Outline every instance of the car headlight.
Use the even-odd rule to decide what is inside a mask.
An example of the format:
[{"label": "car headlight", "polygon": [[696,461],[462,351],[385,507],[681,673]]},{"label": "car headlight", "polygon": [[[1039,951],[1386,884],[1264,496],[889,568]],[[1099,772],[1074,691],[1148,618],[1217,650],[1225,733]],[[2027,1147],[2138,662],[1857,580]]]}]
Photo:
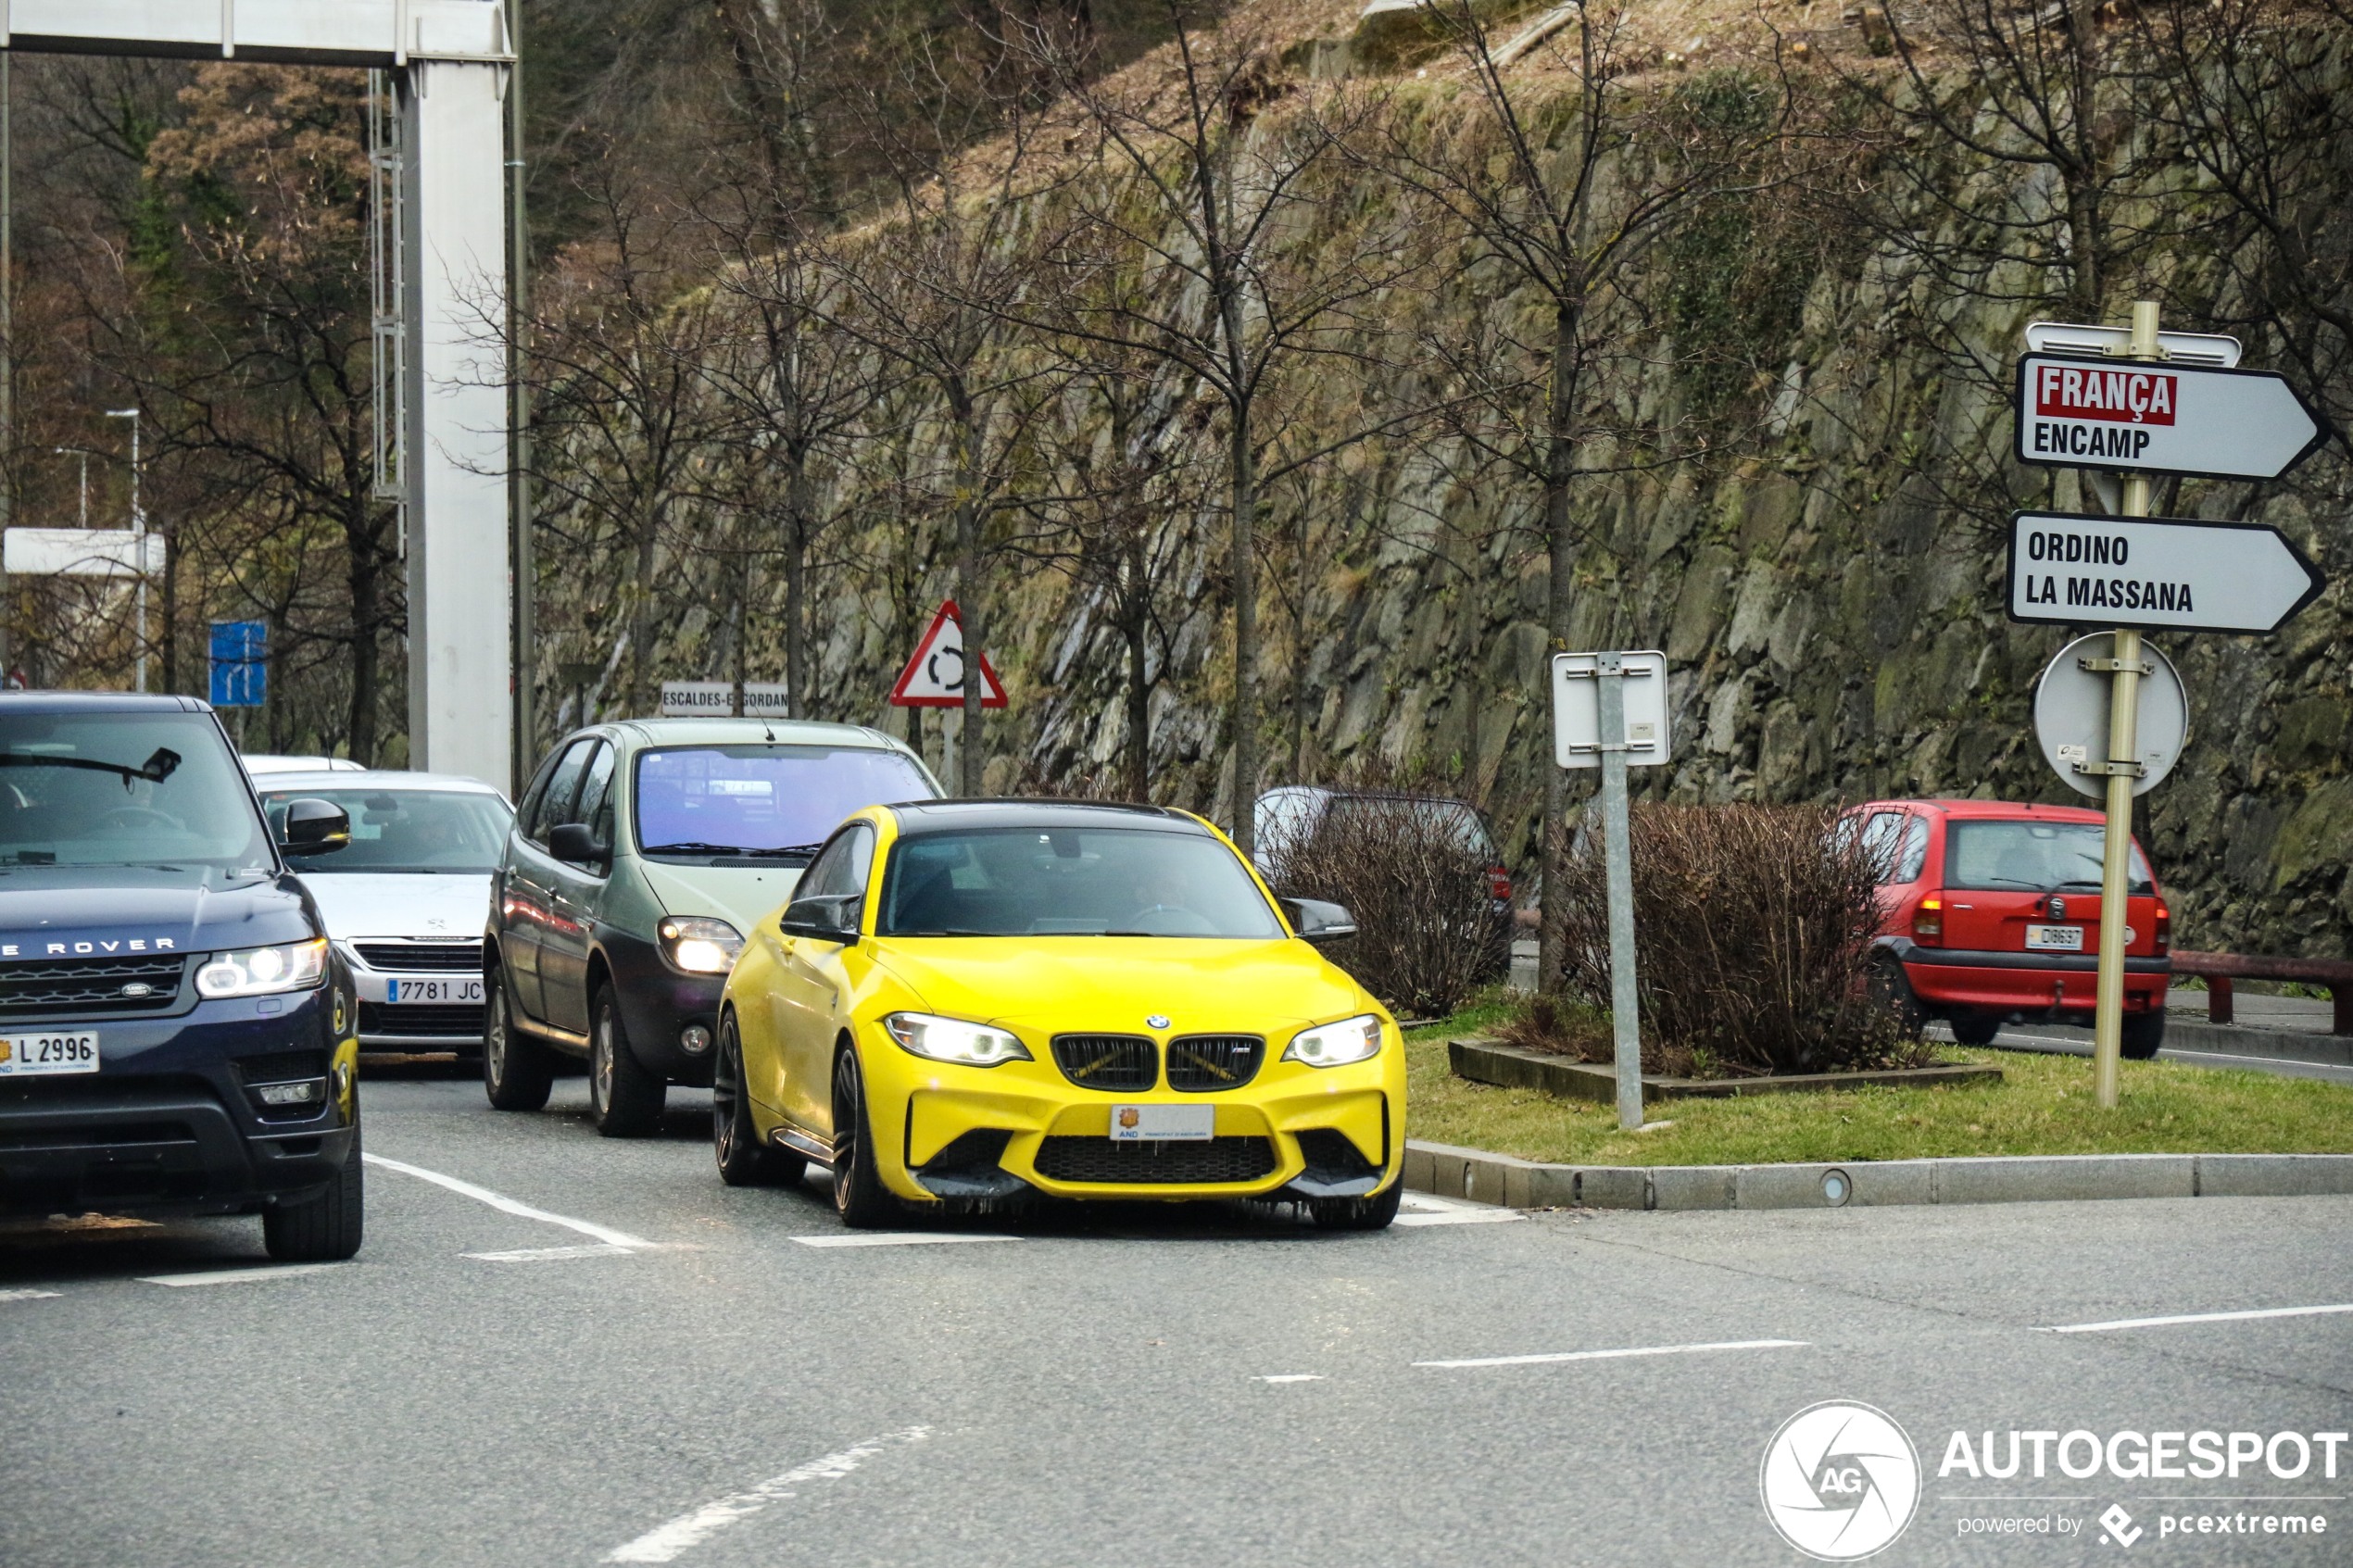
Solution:
[{"label": "car headlight", "polygon": [[1375,1056],[1382,1047],[1383,1022],[1377,1015],[1365,1014],[1302,1031],[1293,1037],[1283,1057],[1284,1060],[1296,1060],[1314,1067],[1327,1068],[1362,1061]]},{"label": "car headlight", "polygon": [[201,997],[215,998],[273,994],[312,988],[321,983],[326,969],[328,943],[323,937],[302,942],[213,954],[197,972],[195,984]]},{"label": "car headlight", "polygon": [[887,1031],[902,1048],[916,1056],[957,1064],[990,1067],[1008,1061],[1032,1060],[1030,1052],[1016,1036],[1008,1032],[961,1020],[912,1012],[889,1014],[883,1022]]},{"label": "car headlight", "polygon": [[677,968],[692,973],[724,974],[730,971],[742,947],[742,937],[729,922],[713,918],[687,917],[663,919],[657,927],[666,959]]}]

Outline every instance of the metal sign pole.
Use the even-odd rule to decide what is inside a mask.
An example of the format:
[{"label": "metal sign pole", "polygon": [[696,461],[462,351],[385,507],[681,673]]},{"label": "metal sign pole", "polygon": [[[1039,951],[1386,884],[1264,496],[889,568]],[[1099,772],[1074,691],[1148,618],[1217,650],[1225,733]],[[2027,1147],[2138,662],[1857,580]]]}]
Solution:
[{"label": "metal sign pole", "polygon": [[[2129,876],[2134,784],[2139,772],[2137,723],[2140,677],[2145,672],[2139,631],[2119,628],[2113,634],[2104,855],[2095,1028],[2095,1093],[2099,1107],[2112,1109],[2119,1104],[2124,969],[2129,928]],[[2158,356],[2158,305],[2154,301],[2135,302],[2128,356],[2151,360]],[[2125,478],[2121,511],[2127,517],[2149,516],[2152,486],[2146,475],[2135,474]]]},{"label": "metal sign pole", "polygon": [[1630,821],[1624,696],[1625,663],[1622,653],[1605,651],[1597,656],[1597,686],[1610,955],[1617,1098],[1621,1128],[1633,1129],[1642,1126],[1643,1115],[1630,851]]}]

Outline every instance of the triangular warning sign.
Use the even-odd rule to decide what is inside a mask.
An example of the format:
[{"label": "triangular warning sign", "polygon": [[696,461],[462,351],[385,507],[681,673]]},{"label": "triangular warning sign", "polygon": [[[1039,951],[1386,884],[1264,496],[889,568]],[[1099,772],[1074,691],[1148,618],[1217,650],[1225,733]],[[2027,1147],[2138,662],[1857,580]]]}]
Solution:
[{"label": "triangular warning sign", "polygon": [[[889,695],[892,706],[957,708],[963,706],[965,665],[960,613],[954,600],[944,600]],[[979,659],[984,709],[1002,709],[1008,705],[1003,687],[983,653]]]}]

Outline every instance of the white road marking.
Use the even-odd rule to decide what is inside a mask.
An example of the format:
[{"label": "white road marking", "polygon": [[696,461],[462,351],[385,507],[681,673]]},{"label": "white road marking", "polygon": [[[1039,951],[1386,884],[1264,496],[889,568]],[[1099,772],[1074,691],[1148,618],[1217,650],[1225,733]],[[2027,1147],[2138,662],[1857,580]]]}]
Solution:
[{"label": "white road marking", "polygon": [[1271,1384],[1288,1384],[1324,1380],[1322,1374],[1261,1374],[1254,1379]]},{"label": "white road marking", "polygon": [[919,1442],[930,1436],[928,1427],[915,1426],[869,1439],[797,1467],[742,1492],[724,1497],[664,1524],[610,1552],[605,1561],[611,1562],[669,1562],[721,1529],[760,1512],[771,1503],[793,1497],[803,1484],[846,1477],[865,1461],[892,1444]]},{"label": "white road marking", "polygon": [[499,1262],[518,1262],[553,1261],[604,1256],[635,1256],[641,1249],[602,1243],[591,1243],[574,1246],[464,1253],[464,1257],[474,1260]]},{"label": "white road marking", "polygon": [[1505,1223],[1525,1218],[1517,1210],[1451,1199],[1417,1192],[1405,1194],[1401,1200],[1401,1212],[1392,1223],[1405,1226],[1420,1226]]},{"label": "white road marking", "polygon": [[2148,1317],[2044,1327],[2036,1331],[2058,1334],[2090,1333],[2190,1323],[2244,1321],[2353,1313],[2353,1303],[2348,1303]]},{"label": "white road marking", "polygon": [[1023,1240],[1019,1236],[987,1234],[940,1232],[896,1233],[863,1232],[789,1236],[790,1240],[803,1246],[824,1248],[900,1246],[977,1242],[1011,1242]]},{"label": "white road marking", "polygon": [[337,1266],[325,1263],[267,1266],[157,1276],[139,1276],[140,1282],[176,1287],[210,1286],[258,1282],[290,1277],[321,1272]]},{"label": "white road marking", "polygon": [[362,1156],[368,1163],[427,1181],[509,1214],[566,1228],[614,1248],[632,1251],[656,1248],[658,1244],[604,1225],[544,1210],[463,1180],[368,1152]]},{"label": "white road marking", "polygon": [[59,1298],[62,1293],[49,1290],[25,1288],[21,1289],[0,1289],[0,1302]]},{"label": "white road marking", "polygon": [[1721,1342],[1466,1359],[1428,1361],[1412,1363],[1416,1367],[1452,1369],[1540,1364],[1680,1354],[1805,1347],[1811,1342],[1771,1339]]}]

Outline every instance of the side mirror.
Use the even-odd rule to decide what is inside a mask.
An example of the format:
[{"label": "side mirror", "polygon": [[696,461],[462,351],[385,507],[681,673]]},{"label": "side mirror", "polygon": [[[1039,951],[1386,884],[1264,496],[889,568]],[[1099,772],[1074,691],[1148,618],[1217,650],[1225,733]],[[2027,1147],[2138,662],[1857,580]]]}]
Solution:
[{"label": "side mirror", "polygon": [[1314,944],[1320,944],[1356,935],[1358,930],[1353,915],[1344,906],[1328,901],[1306,898],[1282,898],[1282,903],[1295,931],[1301,938]]},{"label": "side mirror", "polygon": [[603,863],[610,858],[610,847],[598,840],[587,824],[573,822],[557,825],[549,831],[548,850],[558,859],[567,863],[585,866]]},{"label": "side mirror", "polygon": [[786,935],[811,937],[852,946],[858,941],[862,899],[859,894],[839,895],[820,895],[796,899],[786,907],[779,922],[780,930]]},{"label": "side mirror", "polygon": [[277,836],[279,848],[287,852],[307,855],[329,853],[346,847],[352,839],[348,812],[330,801],[315,798],[298,798],[288,803]]}]

